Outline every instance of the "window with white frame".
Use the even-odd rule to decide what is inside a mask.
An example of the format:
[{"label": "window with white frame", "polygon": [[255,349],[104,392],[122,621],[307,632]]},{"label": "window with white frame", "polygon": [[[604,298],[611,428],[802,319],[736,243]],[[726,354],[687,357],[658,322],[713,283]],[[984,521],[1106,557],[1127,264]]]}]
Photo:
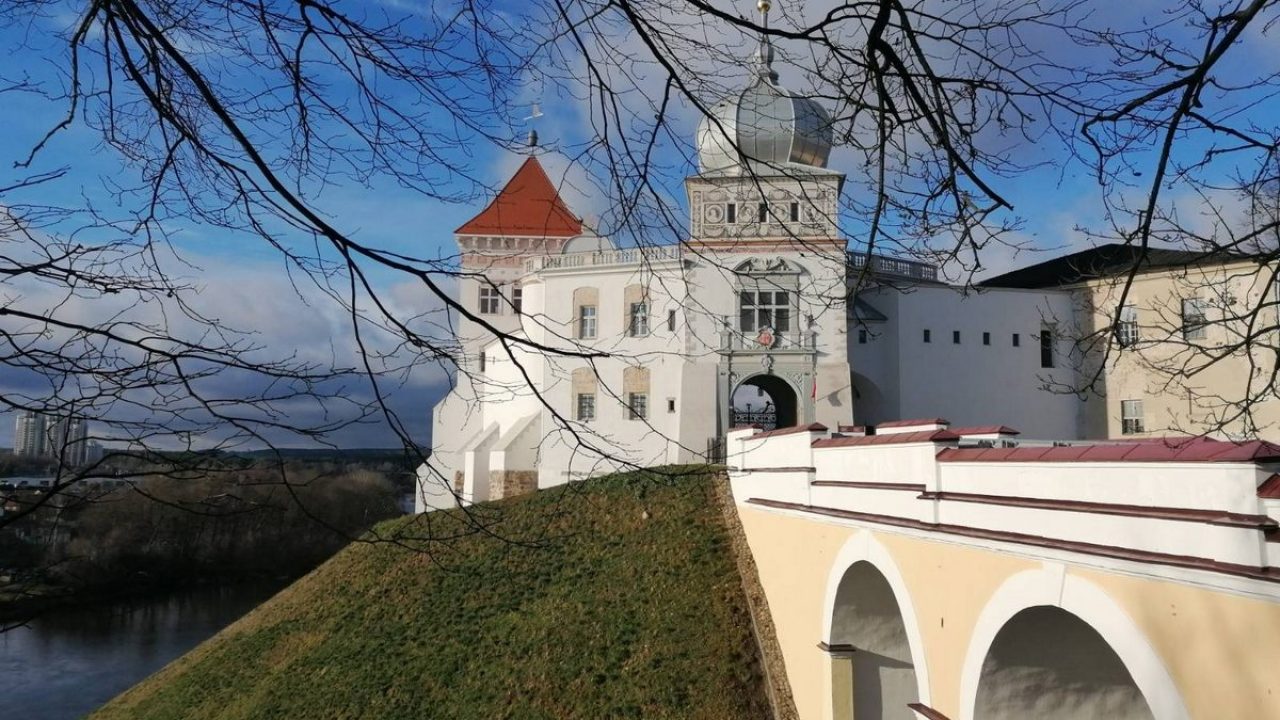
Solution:
[{"label": "window with white frame", "polygon": [[630,393],[628,396],[628,418],[632,420],[642,420],[647,418],[647,393]]},{"label": "window with white frame", "polygon": [[1138,317],[1136,307],[1127,305],[1121,308],[1118,325],[1116,329],[1116,339],[1121,347],[1130,347],[1137,343],[1139,339]]},{"label": "window with white frame", "polygon": [[581,393],[577,395],[577,420],[583,422],[591,421],[595,419],[595,393]]},{"label": "window with white frame", "polygon": [[579,339],[593,339],[597,337],[597,308],[593,305],[583,305],[579,307]]},{"label": "window with white frame", "polygon": [[490,285],[482,285],[479,290],[479,314],[494,315],[499,314],[502,300],[501,293],[497,287]]},{"label": "window with white frame", "polygon": [[779,333],[784,333],[790,331],[790,316],[791,312],[790,293],[783,291],[740,291],[740,331],[745,332],[753,332],[768,327]]},{"label": "window with white frame", "polygon": [[523,289],[517,286],[518,287],[513,287],[511,300],[514,311],[517,315],[522,313]]},{"label": "window with white frame", "polygon": [[1121,430],[1124,435],[1145,433],[1145,426],[1143,414],[1143,400],[1123,400],[1121,403]]},{"label": "window with white frame", "polygon": [[640,337],[649,335],[649,322],[648,305],[645,301],[630,304],[629,314],[628,333],[631,337]]},{"label": "window with white frame", "polygon": [[1184,340],[1192,341],[1206,339],[1206,324],[1205,303],[1201,298],[1187,298],[1182,300],[1181,316],[1182,322],[1182,333]]}]

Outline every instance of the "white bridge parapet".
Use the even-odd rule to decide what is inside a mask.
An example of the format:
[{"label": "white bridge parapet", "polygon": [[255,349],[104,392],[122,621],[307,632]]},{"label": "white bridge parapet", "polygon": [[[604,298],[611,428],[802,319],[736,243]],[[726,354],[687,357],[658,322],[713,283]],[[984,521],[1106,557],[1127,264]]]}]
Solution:
[{"label": "white bridge parapet", "polygon": [[831,521],[942,535],[1168,567],[1188,568],[1280,583],[1280,528],[1280,446],[1259,441],[1231,442],[1186,437],[1130,442],[1068,442],[1019,441],[1016,430],[1005,427],[951,428],[943,419],[890,422],[873,429],[847,428],[834,432],[820,424],[765,432],[752,428],[734,430],[727,435],[727,462],[736,502],[825,517]]}]

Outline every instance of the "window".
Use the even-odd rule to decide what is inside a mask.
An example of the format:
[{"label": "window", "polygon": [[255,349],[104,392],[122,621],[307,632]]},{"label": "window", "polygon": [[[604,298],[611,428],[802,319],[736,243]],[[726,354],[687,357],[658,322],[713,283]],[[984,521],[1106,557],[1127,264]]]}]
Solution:
[{"label": "window", "polygon": [[768,216],[768,207],[767,203],[762,202],[758,204],[758,222],[763,223],[767,222]]},{"label": "window", "polygon": [[487,363],[487,355],[485,352],[481,352],[479,356],[479,368],[480,372],[485,372]]},{"label": "window", "polygon": [[790,202],[790,221],[794,223],[799,221],[799,202]]},{"label": "window", "polygon": [[521,287],[514,287],[512,291],[512,304],[514,311],[517,315],[522,313],[522,297],[523,291]]},{"label": "window", "polygon": [[1143,415],[1143,400],[1123,400],[1121,403],[1121,412],[1122,434],[1136,434],[1145,432],[1145,427]]},{"label": "window", "polygon": [[1012,347],[1020,347],[1020,336],[1017,332],[1012,335]]},{"label": "window", "polygon": [[859,329],[857,336],[858,340],[858,344],[866,344],[868,339],[868,334],[866,329]]},{"label": "window", "polygon": [[479,296],[479,314],[497,315],[500,311],[501,295],[497,287],[489,285],[484,285],[480,287]]},{"label": "window", "polygon": [[1185,340],[1203,340],[1206,336],[1206,322],[1204,302],[1198,298],[1187,298],[1182,301],[1182,333]]},{"label": "window", "polygon": [[982,337],[982,344],[985,346],[989,346],[991,343],[991,336],[990,332],[983,332]]},{"label": "window", "polygon": [[667,398],[667,413],[675,413],[676,409],[676,402],[675,398]]},{"label": "window", "polygon": [[667,328],[668,332],[674,332],[676,328],[676,310],[669,310],[667,317]]},{"label": "window", "polygon": [[787,291],[741,291],[740,296],[740,331],[745,332],[752,332],[768,327],[779,333],[784,333],[790,331],[790,297]]},{"label": "window", "polygon": [[628,333],[632,337],[648,336],[649,332],[649,321],[647,303],[644,302],[630,303]]},{"label": "window", "polygon": [[1055,367],[1054,345],[1054,328],[1051,326],[1045,326],[1041,328],[1039,337],[1041,361],[1041,368],[1051,368]]},{"label": "window", "polygon": [[961,335],[960,331],[953,331],[952,337],[953,341],[953,344],[961,344]]},{"label": "window", "polygon": [[732,224],[737,222],[736,215],[736,203],[729,203],[726,207],[726,222]]},{"label": "window", "polygon": [[1137,319],[1137,309],[1131,306],[1124,306],[1121,310],[1118,324],[1116,330],[1116,337],[1118,344],[1122,347],[1129,347],[1137,343],[1139,339],[1139,331]]},{"label": "window", "polygon": [[597,308],[593,305],[582,305],[579,309],[579,337],[582,339],[593,339],[597,337]]},{"label": "window", "polygon": [[647,393],[630,393],[628,396],[628,408],[629,412],[628,416],[630,420],[645,419],[647,416]]},{"label": "window", "polygon": [[931,329],[923,329],[923,343],[931,343]]},{"label": "window", "polygon": [[577,420],[583,422],[591,421],[595,419],[595,393],[581,393],[577,395]]}]

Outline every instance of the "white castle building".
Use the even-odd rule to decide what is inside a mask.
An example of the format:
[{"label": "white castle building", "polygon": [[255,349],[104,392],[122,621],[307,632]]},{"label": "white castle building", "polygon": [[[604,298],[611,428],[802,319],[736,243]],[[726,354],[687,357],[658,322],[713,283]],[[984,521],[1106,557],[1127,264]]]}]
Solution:
[{"label": "white castle building", "polygon": [[827,166],[832,143],[829,115],[820,104],[779,86],[769,45],[762,42],[753,83],[717,105],[697,130],[699,172],[686,178],[691,236],[676,246],[621,248],[591,232],[564,203],[535,156],[530,156],[487,208],[456,231],[462,264],[457,331],[462,354],[454,388],[434,409],[431,458],[419,471],[418,510],[494,499],[629,467],[703,461],[728,430],[741,423],[781,427],[819,423],[831,428],[937,414],[966,426],[1011,422],[1030,437],[1077,438],[1083,426],[1081,403],[1074,396],[1041,389],[1071,383],[1062,328],[1075,314],[1071,292],[1057,288],[995,288],[974,296],[938,281],[936,268],[912,261],[849,252],[836,221],[844,174]]}]

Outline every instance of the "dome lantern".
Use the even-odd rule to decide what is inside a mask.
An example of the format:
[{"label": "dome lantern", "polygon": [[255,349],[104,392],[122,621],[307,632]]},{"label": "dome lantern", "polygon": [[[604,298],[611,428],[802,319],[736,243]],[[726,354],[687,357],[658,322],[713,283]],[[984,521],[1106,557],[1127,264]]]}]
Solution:
[{"label": "dome lantern", "polygon": [[[757,57],[756,80],[743,90],[720,101],[700,123],[697,140],[701,172],[725,171],[743,167],[745,161],[776,168],[797,165],[825,168],[832,144],[831,120],[825,109],[815,100],[794,94],[778,84],[778,73],[772,68],[773,48],[766,33],[761,36]],[[758,7],[762,14],[762,26],[767,29],[770,0],[759,0]]]}]

